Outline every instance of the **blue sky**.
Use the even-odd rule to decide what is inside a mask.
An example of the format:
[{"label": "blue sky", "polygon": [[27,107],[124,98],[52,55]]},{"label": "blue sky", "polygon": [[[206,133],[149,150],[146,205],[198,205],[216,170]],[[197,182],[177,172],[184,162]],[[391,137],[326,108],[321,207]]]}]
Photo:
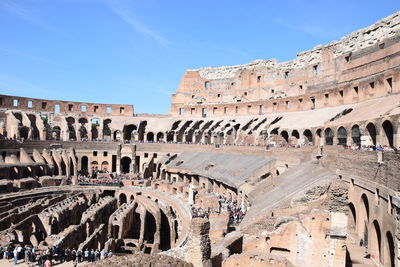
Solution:
[{"label": "blue sky", "polygon": [[370,25],[382,18],[400,10],[400,1],[349,0],[345,1],[325,0],[305,1],[241,0],[198,1],[134,0],[0,0],[0,93],[22,96],[88,102],[134,104],[137,113],[168,113],[170,96],[176,89],[185,70],[203,67],[242,64],[258,59],[276,58],[280,61],[292,60],[298,52],[310,49],[319,44],[326,44],[356,30]]}]

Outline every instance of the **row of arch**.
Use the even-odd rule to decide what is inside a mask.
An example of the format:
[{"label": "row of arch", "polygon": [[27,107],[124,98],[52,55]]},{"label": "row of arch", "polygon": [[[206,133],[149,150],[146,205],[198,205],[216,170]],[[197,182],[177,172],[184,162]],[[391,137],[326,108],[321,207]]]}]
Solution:
[{"label": "row of arch", "polygon": [[[384,137],[378,142],[377,138],[379,134],[376,126],[373,122],[368,123],[363,131],[358,124],[353,125],[350,129],[340,126],[335,133],[333,129],[329,127],[324,129],[317,129],[314,136],[310,129],[303,130],[303,135],[305,143],[313,144],[317,144],[317,140],[323,139],[325,145],[349,145],[353,144],[357,145],[361,145],[361,138],[364,134],[370,137],[371,145],[375,146],[379,144],[386,145],[392,147],[396,144],[394,138],[395,133],[393,125],[391,121],[385,120],[381,125],[382,132]],[[286,130],[281,130],[280,135],[285,142],[290,143],[293,139],[297,140],[300,139],[300,133],[296,130],[292,130],[290,133]],[[278,128],[276,128],[269,133],[272,135],[278,135]]]},{"label": "row of arch", "polygon": [[358,203],[349,202],[349,207],[351,215],[349,224],[355,232],[358,238],[358,243],[362,246],[366,247],[373,258],[384,265],[382,266],[395,267],[395,240],[393,234],[390,230],[384,230],[379,222],[371,213],[372,208],[367,196],[364,192],[360,198]]}]

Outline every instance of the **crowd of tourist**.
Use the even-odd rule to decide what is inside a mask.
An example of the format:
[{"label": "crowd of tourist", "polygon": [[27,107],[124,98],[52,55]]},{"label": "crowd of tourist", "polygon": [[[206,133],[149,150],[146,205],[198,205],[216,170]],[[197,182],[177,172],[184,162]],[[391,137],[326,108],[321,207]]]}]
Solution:
[{"label": "crowd of tourist", "polygon": [[342,147],[347,150],[351,150],[360,151],[358,150],[365,151],[376,151],[395,152],[399,152],[400,150],[400,146],[399,149],[385,145],[383,146],[380,145],[376,147],[374,146],[361,146],[357,145],[347,146],[347,145]]},{"label": "crowd of tourist", "polygon": [[202,208],[201,207],[197,208],[196,207],[192,207],[191,211],[193,219],[194,218],[199,217],[204,218],[208,218],[210,213],[210,209],[206,210],[205,210]]},{"label": "crowd of tourist", "polygon": [[72,261],[76,267],[79,263],[88,262],[92,262],[104,259],[113,257],[113,253],[110,251],[89,249],[81,250],[83,249],[68,249],[50,248],[45,250],[41,250],[37,248],[28,246],[24,247],[19,245],[14,247],[9,246],[0,248],[0,259],[5,259],[11,262],[13,262],[15,266],[19,263],[26,263],[30,266],[37,264],[41,267],[51,267],[55,263],[59,263]]},{"label": "crowd of tourist", "polygon": [[[213,212],[219,213],[224,209],[228,211],[229,215],[229,224],[232,225],[239,224],[242,220],[246,214],[247,210],[247,208],[240,203],[235,199],[227,198],[223,195],[218,194],[219,210]],[[199,217],[204,218],[208,218],[212,211],[211,208],[206,209],[199,207],[195,207],[194,205],[191,209],[191,213],[193,218]]]}]

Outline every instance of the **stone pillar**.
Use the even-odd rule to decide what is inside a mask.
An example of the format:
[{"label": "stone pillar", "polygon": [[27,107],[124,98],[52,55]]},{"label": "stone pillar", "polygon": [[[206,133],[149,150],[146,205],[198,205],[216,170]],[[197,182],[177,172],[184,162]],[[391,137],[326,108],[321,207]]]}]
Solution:
[{"label": "stone pillar", "polygon": [[398,123],[393,123],[393,145],[395,148],[399,148],[400,146],[400,124]]},{"label": "stone pillar", "polygon": [[188,250],[186,254],[186,258],[185,260],[193,264],[194,267],[210,267],[212,266],[210,258],[211,256],[211,247],[209,235],[210,225],[210,221],[206,218],[193,218],[191,224],[191,229],[187,246],[188,246]]},{"label": "stone pillar", "polygon": [[103,140],[103,128],[98,127],[97,131],[98,129],[98,138],[99,140]]},{"label": "stone pillar", "polygon": [[118,147],[117,151],[116,164],[116,172],[119,176],[121,168],[120,162],[121,164],[121,144],[119,144]]},{"label": "stone pillar", "polygon": [[195,202],[194,186],[192,185],[190,185],[189,188],[189,192],[188,203],[189,205],[193,205]]}]

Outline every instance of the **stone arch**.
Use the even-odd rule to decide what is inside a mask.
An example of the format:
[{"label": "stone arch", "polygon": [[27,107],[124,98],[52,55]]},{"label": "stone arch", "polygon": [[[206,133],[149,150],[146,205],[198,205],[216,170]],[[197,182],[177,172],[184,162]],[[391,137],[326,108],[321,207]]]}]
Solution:
[{"label": "stone arch", "polygon": [[297,139],[301,138],[300,137],[300,135],[298,131],[297,130],[293,130],[291,134],[291,136],[296,138]]},{"label": "stone arch", "polygon": [[126,140],[130,140],[134,139],[131,137],[136,133],[137,129],[137,126],[133,124],[129,124],[131,125],[125,125],[123,131],[123,139]]},{"label": "stone arch", "polygon": [[349,223],[348,222],[350,232],[355,233],[356,231],[357,220],[357,216],[356,209],[353,203],[352,202],[348,202],[350,203],[348,204],[350,212]]},{"label": "stone arch", "polygon": [[155,217],[150,212],[146,211],[145,219],[144,232],[144,240],[148,242],[146,243],[154,243],[154,237],[157,230],[156,221]]},{"label": "stone arch", "polygon": [[362,194],[359,205],[357,223],[357,228],[359,239],[363,241],[361,242],[364,246],[368,246],[368,238],[369,212],[369,202],[367,197],[366,194]]},{"label": "stone arch", "polygon": [[85,172],[86,174],[88,171],[88,163],[89,161],[87,156],[83,156],[81,159],[81,171]]},{"label": "stone arch", "polygon": [[375,259],[376,261],[380,262],[381,258],[381,235],[380,226],[377,220],[374,220],[371,226],[372,226],[372,229],[370,238],[368,246],[371,254],[371,257]]},{"label": "stone arch", "polygon": [[36,124],[36,116],[33,114],[29,114],[28,117],[31,123],[31,139],[36,140],[40,140],[40,135],[39,130]]},{"label": "stone arch", "polygon": [[158,132],[156,138],[157,138],[157,142],[161,142],[164,141],[164,134],[162,132]]},{"label": "stone arch", "polygon": [[125,173],[129,173],[131,170],[131,165],[132,159],[130,157],[126,156],[122,158],[121,159],[121,172]]},{"label": "stone arch", "polygon": [[121,193],[118,198],[119,202],[119,206],[121,206],[123,204],[127,203],[127,196],[123,193]]},{"label": "stone arch", "polygon": [[110,119],[107,119],[103,120],[103,137],[106,139],[111,139],[112,132],[109,125],[111,124],[112,120]]},{"label": "stone arch", "polygon": [[386,266],[391,267],[395,267],[395,245],[393,236],[390,231],[387,231],[386,234],[385,239],[386,237],[386,242],[384,246],[383,261],[383,265]]},{"label": "stone arch", "polygon": [[58,126],[54,126],[52,129],[52,138],[56,140],[60,140],[61,134],[61,128]]},{"label": "stone arch", "polygon": [[115,132],[114,130],[113,136],[113,140],[119,141],[121,138],[121,131],[120,130],[116,130]]},{"label": "stone arch", "polygon": [[108,171],[109,171],[109,162],[107,161],[103,161],[101,164],[101,170]]},{"label": "stone arch", "polygon": [[387,138],[382,140],[382,145],[386,145],[392,147],[393,147],[393,127],[392,123],[388,120],[385,120],[382,124],[382,128],[384,133],[386,137]]},{"label": "stone arch", "polygon": [[76,140],[75,122],[75,118],[71,117],[67,117],[66,120],[67,124],[68,136],[68,140]]},{"label": "stone arch", "polygon": [[173,142],[174,140],[174,132],[173,131],[169,131],[167,134],[167,142]]},{"label": "stone arch", "polygon": [[96,118],[92,118],[91,121],[91,126],[92,140],[97,140],[99,137],[99,133],[98,128],[100,125],[100,119]]},{"label": "stone arch", "polygon": [[22,139],[27,140],[29,136],[30,130],[30,128],[26,126],[20,126],[18,130],[19,130],[19,131],[20,138],[24,138]]},{"label": "stone arch", "polygon": [[60,175],[66,175],[67,171],[66,173],[66,165],[63,159],[61,159],[61,170]]},{"label": "stone arch", "polygon": [[70,176],[74,176],[74,172],[75,168],[72,158],[69,158],[69,172]]},{"label": "stone arch", "polygon": [[280,134],[281,136],[286,142],[287,144],[289,141],[289,137],[288,132],[284,130],[284,132],[283,130]]},{"label": "stone arch", "polygon": [[334,134],[331,128],[326,128],[324,132],[325,138],[325,144],[328,145],[333,145],[333,142]]},{"label": "stone arch", "polygon": [[98,170],[98,166],[99,168],[98,163],[97,161],[92,161],[91,164],[91,169],[96,170]]},{"label": "stone arch", "polygon": [[169,221],[167,217],[163,211],[161,209],[161,216],[160,235],[160,249],[163,251],[167,250],[171,248],[171,229]]},{"label": "stone arch", "polygon": [[305,138],[305,142],[309,144],[312,144],[313,142],[313,137],[312,133],[309,129],[305,129],[307,130],[304,130],[303,135]]},{"label": "stone arch", "polygon": [[154,133],[150,132],[148,132],[146,136],[147,141],[152,142],[154,142]]},{"label": "stone arch", "polygon": [[346,146],[347,144],[347,130],[343,127],[339,127],[338,131],[337,132],[338,145],[341,145]]},{"label": "stone arch", "polygon": [[357,125],[353,125],[351,129],[351,135],[353,143],[353,144],[357,145],[361,145],[361,134],[359,126],[356,124]]},{"label": "stone arch", "polygon": [[83,117],[79,119],[78,122],[80,125],[79,131],[81,139],[81,140],[88,139],[88,133],[87,129],[86,124],[88,124],[88,119]]},{"label": "stone arch", "polygon": [[375,125],[371,122],[372,123],[368,123],[366,127],[368,133],[371,138],[371,140],[374,146],[376,146],[376,138],[377,134]]}]

